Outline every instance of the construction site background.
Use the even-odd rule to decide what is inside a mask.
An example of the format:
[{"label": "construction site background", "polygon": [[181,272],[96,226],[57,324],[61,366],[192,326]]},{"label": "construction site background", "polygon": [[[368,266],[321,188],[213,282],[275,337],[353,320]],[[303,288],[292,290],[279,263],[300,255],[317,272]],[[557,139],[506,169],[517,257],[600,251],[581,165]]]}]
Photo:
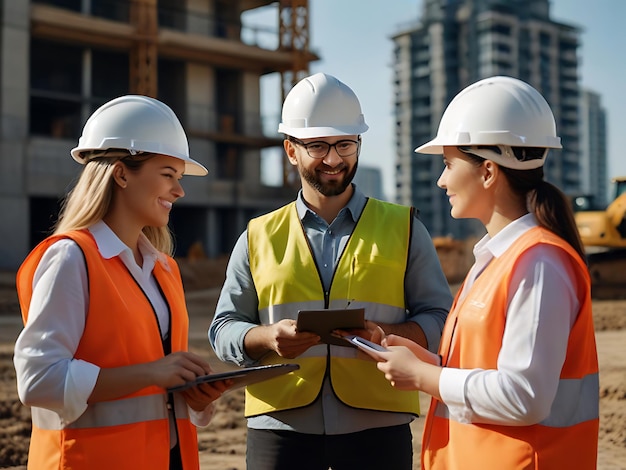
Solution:
[{"label": "construction site background", "polygon": [[[221,288],[225,278],[225,272],[228,261],[228,256],[211,259],[206,256],[199,241],[191,246],[186,257],[177,258],[183,280],[185,289],[190,291],[217,288]],[[450,237],[434,237],[433,241],[445,275],[450,285],[460,284],[474,261],[472,249],[478,239],[474,238],[463,240],[457,240]]]}]

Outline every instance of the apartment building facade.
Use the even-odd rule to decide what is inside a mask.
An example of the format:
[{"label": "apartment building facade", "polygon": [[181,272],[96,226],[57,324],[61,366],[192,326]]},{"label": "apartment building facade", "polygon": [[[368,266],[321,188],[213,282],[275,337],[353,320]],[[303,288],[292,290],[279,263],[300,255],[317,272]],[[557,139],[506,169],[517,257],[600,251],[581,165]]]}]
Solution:
[{"label": "apartment building facade", "polygon": [[594,207],[604,209],[609,201],[609,171],[608,166],[606,109],[602,106],[601,95],[591,90],[583,89],[580,95],[580,145],[581,153],[580,157],[581,167],[581,194],[591,195]]},{"label": "apartment building facade", "polygon": [[[175,207],[170,218],[179,256],[184,256],[192,245],[199,246],[211,257],[227,254],[251,217],[271,210],[293,198],[297,189],[289,185],[267,186],[260,180],[262,150],[283,145],[277,130],[279,116],[261,116],[261,79],[269,74],[290,74],[306,68],[316,57],[305,48],[297,50],[284,46],[289,30],[279,16],[285,16],[281,10],[288,2],[247,0],[0,0],[0,206],[5,222],[1,224],[0,269],[15,269],[34,245],[45,237],[54,221],[61,199],[82,169],[68,154],[76,144],[84,122],[97,107],[114,97],[130,93],[151,94],[174,109],[187,133],[191,156],[210,169],[208,177],[185,177],[183,183],[186,195]],[[275,27],[255,30],[241,20],[248,11],[268,7],[277,13]],[[287,12],[293,17],[306,14],[306,0],[291,2],[300,10]],[[259,39],[260,35],[272,37],[268,40]]]},{"label": "apartment building facade", "polygon": [[543,94],[552,107],[557,123],[557,131],[562,140],[563,150],[551,152],[545,166],[546,178],[567,193],[579,192],[581,181],[579,155],[579,101],[578,64],[579,28],[550,19],[550,2],[546,0],[424,0],[422,15],[418,22],[400,29],[393,37],[394,49],[393,67],[396,152],[396,203],[415,205],[420,211],[421,217],[433,236],[452,236],[460,239],[482,234],[483,229],[476,221],[452,220],[444,192],[436,186],[436,181],[443,168],[441,159],[413,153],[414,149],[436,135],[438,124],[447,105],[460,90],[479,79],[495,75],[512,76],[529,82]]}]

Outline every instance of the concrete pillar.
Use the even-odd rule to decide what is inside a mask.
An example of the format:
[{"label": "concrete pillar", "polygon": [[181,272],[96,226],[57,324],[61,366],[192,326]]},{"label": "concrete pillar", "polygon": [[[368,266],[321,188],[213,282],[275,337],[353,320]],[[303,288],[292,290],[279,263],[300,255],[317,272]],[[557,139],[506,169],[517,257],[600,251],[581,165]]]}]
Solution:
[{"label": "concrete pillar", "polygon": [[0,163],[0,212],[4,221],[0,225],[0,269],[16,269],[29,251],[29,223],[28,200],[25,188],[26,150],[28,131],[29,73],[29,47],[30,1],[2,1],[0,5]]}]

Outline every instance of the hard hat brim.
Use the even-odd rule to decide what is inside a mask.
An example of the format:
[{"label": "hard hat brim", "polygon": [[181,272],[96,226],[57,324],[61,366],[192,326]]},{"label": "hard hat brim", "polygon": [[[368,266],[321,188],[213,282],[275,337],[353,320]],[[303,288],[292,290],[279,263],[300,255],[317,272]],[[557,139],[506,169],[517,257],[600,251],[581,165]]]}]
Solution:
[{"label": "hard hat brim", "polygon": [[[163,154],[164,155],[184,161],[185,165],[184,175],[199,176],[206,176],[209,172],[205,166],[195,160],[188,157],[184,158],[179,156]],[[98,150],[102,151],[104,149],[86,149],[78,147],[74,147],[70,152],[73,159],[77,162],[82,165],[86,164],[89,160],[85,158],[85,154]],[[118,155],[111,155],[112,157]]]},{"label": "hard hat brim", "polygon": [[301,139],[329,137],[337,136],[360,135],[368,130],[369,126],[364,123],[357,127],[352,126],[346,127],[305,127],[290,127],[281,123],[279,125],[278,132],[290,136]]}]

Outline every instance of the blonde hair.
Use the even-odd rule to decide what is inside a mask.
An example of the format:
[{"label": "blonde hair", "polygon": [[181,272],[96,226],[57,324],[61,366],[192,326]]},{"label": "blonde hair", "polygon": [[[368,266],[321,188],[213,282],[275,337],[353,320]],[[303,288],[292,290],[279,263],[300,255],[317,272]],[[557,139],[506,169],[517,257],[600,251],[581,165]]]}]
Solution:
[{"label": "blonde hair", "polygon": [[[120,161],[131,171],[137,171],[151,155],[131,156],[126,152],[116,156],[109,156],[94,155],[86,164],[74,188],[70,190],[64,199],[59,213],[59,217],[53,228],[54,235],[76,230],[86,229],[104,218],[110,209],[114,188],[113,171],[116,163]],[[159,227],[147,226],[141,230],[156,249],[171,256],[174,250],[173,238],[168,226]]]}]

